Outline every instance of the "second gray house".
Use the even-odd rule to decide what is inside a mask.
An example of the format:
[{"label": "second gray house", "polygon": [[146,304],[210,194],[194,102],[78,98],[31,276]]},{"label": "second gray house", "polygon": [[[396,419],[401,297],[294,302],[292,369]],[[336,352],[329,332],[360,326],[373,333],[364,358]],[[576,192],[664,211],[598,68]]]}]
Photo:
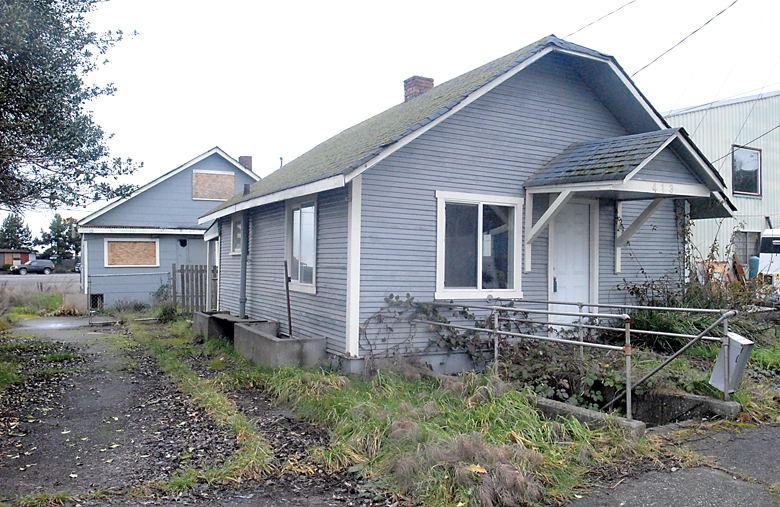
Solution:
[{"label": "second gray house", "polygon": [[[682,129],[670,128],[612,57],[551,36],[435,87],[430,79],[417,76],[406,81],[406,101],[331,138],[204,215],[201,224],[218,221],[221,250],[218,308],[237,315],[278,320],[282,333],[287,331],[284,261],[290,272],[292,321],[296,337],[326,337],[326,351],[351,370],[370,350],[387,349],[408,338],[400,334],[380,343],[368,344],[360,326],[384,305],[388,294],[410,294],[420,301],[483,302],[487,296],[556,302],[626,302],[627,293],[615,289],[624,279],[637,282],[667,276],[678,277],[684,243],[679,222],[690,217],[730,216],[732,209],[724,196],[724,182]],[[428,339],[422,332],[411,346],[425,349]]]},{"label": "second gray house", "polygon": [[152,303],[152,293],[168,283],[173,263],[203,265],[207,264],[207,243],[203,241],[209,224],[198,224],[198,217],[218,203],[226,200],[242,189],[245,184],[256,182],[260,178],[251,171],[251,157],[241,157],[243,164],[229,156],[219,148],[215,147],[139,188],[129,198],[116,200],[79,221],[78,228],[82,241],[82,290],[92,296],[91,307],[113,306],[119,302],[139,303]]}]

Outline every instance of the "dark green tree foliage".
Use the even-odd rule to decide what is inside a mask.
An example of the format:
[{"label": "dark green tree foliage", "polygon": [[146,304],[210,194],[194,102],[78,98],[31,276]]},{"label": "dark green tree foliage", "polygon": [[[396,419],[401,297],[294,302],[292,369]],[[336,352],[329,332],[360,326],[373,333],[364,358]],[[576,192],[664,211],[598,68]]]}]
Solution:
[{"label": "dark green tree foliage", "polygon": [[25,224],[22,216],[11,212],[3,221],[0,231],[0,248],[19,250],[32,248],[33,244],[32,236],[29,227]]},{"label": "dark green tree foliage", "polygon": [[46,248],[40,256],[43,258],[51,258],[68,259],[78,255],[80,252],[80,236],[74,232],[77,222],[74,218],[67,218],[63,219],[60,214],[55,214],[48,231],[41,230],[41,237],[34,240],[35,245],[46,246]]},{"label": "dark green tree foliage", "polygon": [[63,205],[72,206],[94,200],[126,195],[131,189],[126,185],[112,185],[109,180],[133,172],[135,166],[131,160],[110,159],[104,131],[93,122],[92,114],[84,108],[91,99],[114,93],[113,85],[93,86],[84,83],[83,78],[102,64],[105,52],[123,37],[121,31],[98,34],[92,31],[83,14],[93,11],[102,0],[0,0],[0,209],[17,211],[43,206],[53,208]]}]

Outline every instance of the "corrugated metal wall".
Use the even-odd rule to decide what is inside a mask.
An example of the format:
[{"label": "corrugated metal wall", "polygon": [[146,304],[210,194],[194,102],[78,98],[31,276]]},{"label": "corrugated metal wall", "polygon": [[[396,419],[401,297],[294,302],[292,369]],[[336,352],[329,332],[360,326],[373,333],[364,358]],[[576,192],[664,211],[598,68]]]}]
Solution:
[{"label": "corrugated metal wall", "polygon": [[[764,217],[769,216],[775,227],[780,227],[780,139],[780,129],[764,135],[780,123],[780,95],[776,94],[765,98],[738,102],[668,116],[667,121],[673,126],[683,126],[698,146],[721,174],[729,188],[729,196],[738,209],[735,219],[722,220],[718,219],[697,220],[693,229],[693,245],[705,256],[716,239],[719,245],[718,254],[723,259],[725,248],[730,242],[734,229],[742,224],[743,230],[761,232],[768,226]],[[758,197],[732,194],[732,159],[730,152],[732,145],[737,145],[760,149],[762,154],[762,195]]]}]

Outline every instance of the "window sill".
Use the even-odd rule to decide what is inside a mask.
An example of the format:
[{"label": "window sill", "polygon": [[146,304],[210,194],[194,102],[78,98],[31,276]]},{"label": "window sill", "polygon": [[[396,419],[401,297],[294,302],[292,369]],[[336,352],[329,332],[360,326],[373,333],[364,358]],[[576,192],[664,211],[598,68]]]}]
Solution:
[{"label": "window sill", "polygon": [[523,298],[522,290],[490,289],[485,290],[467,289],[451,289],[453,290],[436,291],[434,295],[435,300],[485,300],[489,295],[498,298]]},{"label": "window sill", "polygon": [[316,294],[316,285],[302,284],[295,282],[290,282],[289,287],[290,291],[298,292],[302,293],[311,294]]}]

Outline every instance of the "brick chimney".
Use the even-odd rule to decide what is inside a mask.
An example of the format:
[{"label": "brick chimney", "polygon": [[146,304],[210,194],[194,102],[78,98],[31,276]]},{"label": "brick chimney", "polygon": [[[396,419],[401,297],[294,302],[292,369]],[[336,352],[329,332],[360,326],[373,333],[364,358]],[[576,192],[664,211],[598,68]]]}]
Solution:
[{"label": "brick chimney", "polygon": [[434,84],[434,80],[433,79],[420,76],[412,76],[404,81],[404,85],[405,101],[408,101],[419,95],[423,94],[433,88]]},{"label": "brick chimney", "polygon": [[240,164],[246,168],[247,170],[252,171],[252,156],[239,156],[238,160]]}]

